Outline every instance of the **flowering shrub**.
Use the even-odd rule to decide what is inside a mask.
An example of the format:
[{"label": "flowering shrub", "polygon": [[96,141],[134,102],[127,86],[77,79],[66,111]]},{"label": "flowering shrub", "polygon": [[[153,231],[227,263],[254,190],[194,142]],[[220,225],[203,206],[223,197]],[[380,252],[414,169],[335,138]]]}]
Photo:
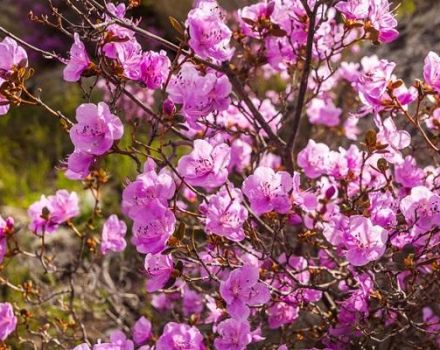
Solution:
[{"label": "flowering shrub", "polygon": [[[266,0],[227,14],[214,0],[197,0],[184,22],[169,18],[177,37],[173,43],[143,28],[141,19],[130,14],[140,1],[114,3],[98,0],[66,1],[69,17],[51,3],[54,21],[44,16],[33,20],[60,30],[71,43],[70,53],[45,51],[0,27],[5,37],[0,44],[0,115],[20,106],[37,105],[57,121],[71,141],[73,150],[57,167],[67,179],[83,184],[83,194],[60,189],[54,194],[44,194],[28,208],[28,218],[0,218],[0,282],[5,299],[0,305],[0,348],[35,349],[124,350],[363,349],[407,348],[434,349],[440,347],[439,265],[440,261],[440,170],[437,166],[440,148],[440,57],[434,52],[427,53],[422,79],[406,83],[393,73],[397,64],[376,56],[360,56],[369,44],[384,45],[399,37],[394,10],[388,0]],[[34,72],[27,51],[64,64],[63,80],[80,85],[85,98],[74,116],[52,109],[29,84]],[[124,157],[132,161],[136,174],[120,184],[112,178],[106,161]],[[158,51],[145,50],[140,39],[159,43]],[[27,281],[16,281],[14,268],[28,271]]]}]

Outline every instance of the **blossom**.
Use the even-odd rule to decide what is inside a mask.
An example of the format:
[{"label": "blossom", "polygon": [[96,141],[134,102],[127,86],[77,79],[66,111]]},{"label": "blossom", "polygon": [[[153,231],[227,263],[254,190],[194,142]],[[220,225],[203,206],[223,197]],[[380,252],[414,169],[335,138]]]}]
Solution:
[{"label": "blossom", "polygon": [[116,330],[111,333],[110,338],[111,343],[104,343],[96,344],[93,348],[93,350],[134,350],[134,346],[133,341],[132,341],[126,337],[124,333],[122,331]]},{"label": "blossom", "polygon": [[[27,67],[28,62],[28,57],[26,51],[20,46],[17,43],[14,39],[7,37],[0,43],[0,86],[8,79],[15,68]],[[8,111],[10,106],[7,99],[2,95],[0,93],[0,115],[5,115]]]},{"label": "blossom", "polygon": [[164,250],[167,241],[174,231],[176,219],[172,211],[162,205],[157,200],[152,202],[150,206],[147,206],[138,211],[134,219],[132,242],[136,247],[138,252],[143,253],[151,253],[155,254]]},{"label": "blossom", "polygon": [[310,103],[307,109],[307,114],[309,118],[310,123],[320,125],[325,125],[331,127],[338,125],[340,121],[340,117],[342,113],[341,109],[336,107],[331,100],[326,100],[318,98],[314,98]]},{"label": "blossom", "polygon": [[143,173],[137,176],[136,180],[128,184],[126,188],[124,189],[122,197],[122,206],[124,213],[132,219],[136,218],[138,212],[144,209],[144,208],[155,204],[166,207],[168,205],[168,201],[174,196],[175,190],[175,183],[172,177],[166,169],[162,169],[158,174],[156,171],[156,165],[150,158],[146,163],[146,167]]},{"label": "blossom", "polygon": [[344,16],[348,19],[354,20],[363,19],[367,18],[369,11],[369,0],[349,0],[347,1],[341,1],[336,4],[335,7],[337,10],[344,14]]},{"label": "blossom", "polygon": [[5,341],[8,336],[16,329],[17,322],[17,318],[15,317],[12,305],[9,303],[0,303],[0,339],[1,341]]},{"label": "blossom", "polygon": [[9,73],[13,73],[12,72],[14,68],[26,67],[28,63],[28,57],[26,52],[13,38],[6,37],[0,44],[0,77],[4,79],[8,78]]},{"label": "blossom", "polygon": [[101,155],[107,152],[112,146],[114,141],[120,139],[123,134],[123,125],[119,118],[111,113],[108,104],[101,102],[97,105],[90,103],[83,104],[78,107],[76,111],[76,118],[78,122],[70,130],[70,136],[77,152],[78,151],[94,155]]},{"label": "blossom", "polygon": [[252,175],[245,179],[242,188],[243,192],[249,200],[252,210],[258,215],[259,215],[273,211],[284,214],[287,213],[291,206],[288,192],[292,189],[292,178],[288,173],[283,171],[277,172],[268,167],[261,166],[256,169]]},{"label": "blossom", "polygon": [[204,1],[189,12],[186,24],[188,28],[190,37],[189,44],[196,54],[203,58],[211,58],[220,61],[224,61],[231,58],[233,51],[229,46],[232,32],[224,22],[224,16],[215,1]]},{"label": "blossom", "polygon": [[0,215],[0,264],[1,264],[7,251],[7,235],[14,230],[14,220],[12,217],[8,217],[5,221]]},{"label": "blossom", "polygon": [[395,178],[396,182],[407,188],[412,188],[422,184],[423,179],[424,175],[423,170],[417,166],[417,163],[414,157],[407,155],[403,162],[395,165]]},{"label": "blossom", "polygon": [[142,315],[135,323],[132,329],[133,340],[136,345],[139,345],[143,343],[149,339],[151,335],[151,330],[152,326],[150,321],[144,317]]},{"label": "blossom", "polygon": [[397,38],[399,34],[396,28],[398,23],[390,9],[390,4],[388,0],[374,0],[370,2],[369,13],[369,19],[372,26],[378,33],[377,38],[378,41],[384,43],[389,43],[393,41]]},{"label": "blossom", "polygon": [[283,325],[291,323],[299,317],[299,306],[289,304],[285,302],[278,302],[267,309],[266,313],[268,317],[269,328],[273,329],[277,329]]},{"label": "blossom", "polygon": [[140,79],[148,88],[153,89],[157,89],[161,87],[165,82],[170,72],[171,63],[164,50],[161,50],[159,53],[152,51],[147,52],[143,54],[140,64]]},{"label": "blossom", "polygon": [[233,241],[242,241],[245,237],[243,225],[248,216],[248,210],[241,204],[242,196],[240,189],[230,189],[222,188],[217,194],[209,196],[205,202],[200,207],[200,212],[206,216],[205,223],[205,228],[208,233],[223,236]]},{"label": "blossom", "polygon": [[247,319],[250,314],[249,306],[253,306],[266,303],[270,300],[270,294],[268,288],[263,283],[259,282],[259,272],[258,267],[251,265],[245,265],[242,267],[236,269],[230,273],[228,278],[220,283],[220,294],[227,304],[227,310],[231,317],[236,319],[243,320]]},{"label": "blossom", "polygon": [[211,187],[215,187],[223,185],[226,181],[228,176],[228,167],[231,155],[230,147],[224,143],[213,146],[205,140],[198,139],[193,142],[194,147],[192,152],[188,155],[182,156],[178,163],[177,169],[179,173],[184,179],[186,183],[194,186]]},{"label": "blossom", "polygon": [[403,161],[400,150],[401,150],[409,146],[411,142],[411,135],[405,130],[398,130],[392,118],[393,117],[388,117],[380,124],[378,126],[380,130],[377,134],[377,140],[383,144],[388,145],[387,150],[388,151],[383,157],[392,163],[399,163]]},{"label": "blossom", "polygon": [[384,254],[388,237],[388,232],[380,226],[374,225],[372,224],[370,219],[364,217],[359,215],[350,216],[349,223],[349,229],[345,236],[345,241],[344,243],[347,249],[346,257],[350,263],[356,266],[363,266],[370,262],[379,259]]},{"label": "blossom", "polygon": [[205,350],[205,347],[203,343],[203,337],[199,330],[196,327],[183,324],[172,322],[166,324],[162,334],[157,341],[156,346],[156,350]]},{"label": "blossom", "polygon": [[425,59],[423,75],[426,83],[432,87],[437,93],[440,93],[440,56],[434,52],[430,51]]},{"label": "blossom", "polygon": [[431,229],[435,225],[440,225],[440,196],[424,186],[417,186],[412,188],[410,194],[402,199],[400,203],[400,209],[406,220],[409,225],[416,225],[417,228],[427,230]]},{"label": "blossom", "polygon": [[221,322],[217,327],[217,331],[219,335],[214,341],[214,345],[217,350],[242,350],[246,349],[248,344],[252,343],[252,337],[249,324],[247,321],[243,321],[232,319],[228,319]]},{"label": "blossom", "polygon": [[96,160],[95,156],[85,152],[79,151],[75,151],[71,154],[70,154],[67,160],[67,169],[65,175],[68,179],[75,180],[80,180],[84,179],[88,176],[90,172],[90,168],[95,161]]},{"label": "blossom", "polygon": [[81,76],[85,71],[89,69],[92,63],[88,55],[84,45],[80,38],[79,33],[74,33],[74,43],[70,50],[70,59],[67,63],[65,68],[63,72],[64,80],[70,82],[74,82],[79,81]]},{"label": "blossom", "polygon": [[189,63],[184,63],[178,74],[173,76],[168,84],[167,91],[171,100],[177,104],[182,104],[182,110],[184,114],[189,120],[190,123],[196,122],[198,118],[205,117],[210,113],[214,111],[223,111],[227,109],[230,103],[230,95],[232,87],[227,76],[209,70],[206,74],[202,74],[197,70],[195,66]]},{"label": "blossom", "polygon": [[384,98],[388,84],[392,77],[392,74],[395,68],[396,64],[383,59],[376,62],[365,72],[360,76],[357,87],[359,91],[360,97],[362,102],[374,108],[378,108],[382,106],[382,101]]},{"label": "blossom", "polygon": [[31,219],[31,223],[29,225],[29,229],[33,232],[39,235],[53,232],[57,229],[59,225],[71,219],[79,214],[78,197],[75,192],[69,192],[65,190],[60,190],[55,193],[57,194],[47,197],[42,195],[39,201],[36,202],[31,205],[28,210],[28,214]]},{"label": "blossom", "polygon": [[170,255],[156,254],[147,254],[145,258],[144,266],[146,273],[147,280],[146,287],[147,291],[151,293],[163,288],[170,278],[173,270],[173,261]]},{"label": "blossom", "polygon": [[306,176],[312,179],[316,178],[326,173],[328,169],[329,165],[329,155],[330,151],[329,147],[325,144],[321,143],[317,143],[313,140],[309,140],[309,141],[305,148],[298,153],[297,159],[297,163],[303,170]]},{"label": "blossom", "polygon": [[127,227],[124,221],[118,219],[117,215],[111,215],[104,224],[102,234],[101,250],[102,254],[106,255],[110,251],[116,252],[120,252],[124,250],[126,246],[126,242],[124,238],[127,230]]}]

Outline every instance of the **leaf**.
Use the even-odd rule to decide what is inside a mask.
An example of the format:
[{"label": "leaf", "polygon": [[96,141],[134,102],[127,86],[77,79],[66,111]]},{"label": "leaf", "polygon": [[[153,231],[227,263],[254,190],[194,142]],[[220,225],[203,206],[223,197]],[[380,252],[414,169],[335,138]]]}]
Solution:
[{"label": "leaf", "polygon": [[270,35],[277,37],[283,37],[287,35],[287,32],[282,29],[278,26],[274,26],[269,32]]},{"label": "leaf", "polygon": [[247,24],[251,26],[254,26],[255,25],[255,21],[253,21],[253,20],[249,18],[244,18],[243,16],[242,20]]},{"label": "leaf", "polygon": [[180,241],[183,239],[185,234],[186,228],[185,224],[182,222],[180,222],[178,228],[175,230],[174,235],[175,238]]}]

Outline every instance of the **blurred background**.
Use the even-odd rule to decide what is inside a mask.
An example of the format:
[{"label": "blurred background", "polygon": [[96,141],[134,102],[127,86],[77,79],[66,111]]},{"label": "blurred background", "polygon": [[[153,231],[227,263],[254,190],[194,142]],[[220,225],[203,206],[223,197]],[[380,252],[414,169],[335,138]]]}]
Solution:
[{"label": "blurred background", "polygon": [[[56,169],[59,164],[72,150],[71,142],[56,121],[39,108],[23,107],[11,109],[8,115],[0,118],[0,207],[25,208],[42,194],[50,194],[55,188],[80,189],[81,184],[66,180],[62,172]],[[398,62],[398,71],[407,80],[421,75],[421,67],[424,57],[428,51],[438,49],[440,33],[440,0],[405,0],[395,4],[400,20],[401,37],[391,45],[368,50]],[[48,51],[54,50],[66,57],[71,44],[62,34],[31,21],[28,14],[31,10],[36,16],[47,12],[47,0],[0,0],[0,25],[21,36],[27,41]],[[43,99],[55,109],[72,118],[76,107],[82,102],[82,93],[79,86],[62,82],[62,66],[54,62],[45,60],[30,52],[30,65],[36,69],[36,75],[30,82],[34,91],[41,87]],[[183,21],[192,4],[192,0],[143,0],[141,7],[136,10],[135,16],[142,16],[142,26],[174,40],[173,32],[168,20],[169,15]],[[108,166],[115,183],[119,183],[133,170],[129,159],[118,157],[116,161],[109,160]],[[236,0],[224,0],[219,3],[227,9],[242,7],[256,1]],[[149,48],[153,50],[155,43],[144,43]],[[54,1],[62,8],[63,0]]]}]

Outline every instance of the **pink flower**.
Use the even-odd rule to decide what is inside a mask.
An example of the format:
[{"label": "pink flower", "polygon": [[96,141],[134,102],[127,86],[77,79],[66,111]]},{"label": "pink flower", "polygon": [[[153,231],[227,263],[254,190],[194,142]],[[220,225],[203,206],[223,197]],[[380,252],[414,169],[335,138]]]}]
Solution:
[{"label": "pink flower", "polygon": [[142,316],[135,323],[132,329],[132,333],[134,344],[139,345],[147,341],[151,336],[152,332],[151,333],[152,327],[151,322],[146,318]]},{"label": "pink flower", "polygon": [[190,316],[194,314],[199,315],[201,314],[204,308],[204,302],[203,300],[202,295],[191,289],[186,285],[183,289],[182,294],[183,294],[182,301],[182,310],[184,315],[186,316]]},{"label": "pink flower", "polygon": [[318,98],[314,98],[310,103],[307,109],[307,114],[309,118],[311,124],[321,125],[325,125],[330,127],[334,127],[340,123],[340,117],[342,113],[341,109],[336,107],[330,99],[326,100]]},{"label": "pink flower", "polygon": [[71,219],[79,214],[78,197],[74,191],[70,193],[65,190],[58,190],[55,195],[47,197],[42,195],[39,201],[36,202],[31,205],[28,210],[28,214],[31,219],[31,223],[29,225],[29,229],[33,232],[39,235],[53,232],[57,229],[59,225]]},{"label": "pink flower", "polygon": [[107,152],[112,146],[114,141],[120,139],[123,134],[123,127],[122,123],[118,117],[112,114],[107,104],[101,101],[98,105],[89,103],[80,105],[76,111],[76,118],[78,123],[73,126],[70,131],[70,136],[76,151],[83,152],[94,155],[101,155]]},{"label": "pink flower", "polygon": [[[256,26],[260,21],[269,20],[274,11],[275,7],[275,1],[269,1],[267,2],[259,2],[253,5],[247,6],[243,8],[238,10],[238,14],[240,17],[240,27],[243,33],[248,36],[255,37],[260,37],[259,33],[257,29],[263,29]],[[252,27],[250,20],[256,24]],[[267,30],[262,33],[267,35]]]},{"label": "pink flower", "polygon": [[290,324],[296,320],[299,316],[299,310],[300,312],[299,306],[290,304],[283,302],[277,302],[266,310],[266,313],[268,317],[269,329],[276,329],[286,324]]},{"label": "pink flower", "polygon": [[118,252],[122,252],[126,246],[126,242],[124,238],[127,230],[127,227],[124,221],[118,219],[117,215],[111,215],[104,224],[102,233],[101,250],[102,254],[106,255],[109,251]]},{"label": "pink flower", "polygon": [[367,18],[369,13],[369,6],[370,0],[350,0],[346,1],[341,1],[336,4],[335,7],[337,10],[344,14],[344,16],[348,19],[354,20],[363,19]]},{"label": "pink flower", "polygon": [[[0,86],[7,80],[8,80],[14,68],[27,67],[28,63],[28,59],[26,51],[22,47],[18,45],[16,41],[11,38],[7,37],[0,43]],[[10,106],[7,99],[0,94],[0,115],[6,114],[9,110]]]},{"label": "pink flower", "polygon": [[186,24],[188,28],[190,37],[189,44],[196,54],[203,58],[209,58],[220,61],[224,61],[231,58],[233,51],[229,46],[232,32],[224,22],[224,16],[215,1],[202,2],[195,8],[189,12]]},{"label": "pink flower", "polygon": [[83,180],[88,176],[90,172],[90,168],[96,160],[95,156],[91,155],[91,154],[80,151],[75,151],[71,154],[70,154],[67,160],[67,169],[65,175],[68,179],[75,180]]},{"label": "pink flower", "polygon": [[124,213],[132,219],[136,217],[138,212],[146,207],[150,206],[155,200],[161,205],[167,207],[168,205],[168,201],[174,196],[175,190],[175,183],[172,177],[165,168],[158,173],[156,171],[156,166],[153,161],[149,159],[143,173],[138,176],[135,181],[132,182],[124,189],[122,197],[122,206]]},{"label": "pink flower", "polygon": [[286,172],[283,171],[277,172],[270,168],[261,166],[256,169],[252,175],[245,179],[242,188],[243,192],[249,200],[251,207],[255,214],[259,215],[273,211],[283,214],[287,213],[291,207],[289,196],[289,192],[292,188],[292,177]]},{"label": "pink flower", "polygon": [[12,305],[9,303],[0,303],[0,339],[1,341],[5,341],[8,336],[13,332],[15,331],[17,323],[17,318],[15,317]]},{"label": "pink flower", "polygon": [[134,218],[132,242],[136,247],[138,252],[146,254],[147,253],[151,253],[155,254],[160,252],[165,249],[166,243],[174,231],[175,227],[176,219],[172,211],[161,204],[158,200],[154,200],[150,205],[139,210]]},{"label": "pink flower", "polygon": [[440,223],[440,197],[438,194],[434,193],[426,187],[422,186],[418,186],[411,189],[411,193],[400,201],[400,209],[405,218],[408,225],[414,225],[418,228],[424,230],[430,230],[434,225],[438,226]]},{"label": "pink flower", "polygon": [[345,241],[344,243],[347,249],[346,258],[353,266],[362,266],[372,261],[379,259],[384,253],[386,249],[386,245],[388,238],[388,232],[380,226],[373,225],[369,219],[359,215],[350,216],[349,223],[349,229],[345,236]]},{"label": "pink flower", "polygon": [[154,292],[164,287],[170,278],[173,270],[173,261],[171,255],[155,254],[147,254],[145,258],[144,266],[146,273],[147,279],[146,288],[149,293]]},{"label": "pink flower", "polygon": [[249,323],[246,321],[241,321],[233,319],[228,319],[221,322],[217,327],[217,332],[219,335],[214,341],[214,345],[217,350],[245,350],[248,344],[252,343],[252,336]]},{"label": "pink flower", "polygon": [[425,82],[429,85],[438,93],[440,93],[440,56],[435,53],[435,52],[430,51],[425,59],[424,72],[423,71]]},{"label": "pink flower", "polygon": [[148,88],[153,89],[157,89],[161,87],[165,82],[170,72],[171,63],[164,50],[161,50],[159,53],[151,51],[144,53],[142,59],[140,63],[140,79]]},{"label": "pink flower", "polygon": [[156,350],[204,350],[206,349],[203,343],[203,337],[199,330],[196,327],[183,324],[172,322],[166,324],[162,334],[158,340],[156,344]]},{"label": "pink flower", "polygon": [[377,140],[383,144],[388,145],[386,149],[388,152],[383,156],[392,163],[398,163],[403,161],[400,150],[410,146],[411,140],[411,135],[405,130],[398,130],[392,118],[393,117],[387,117],[381,124],[377,123],[380,130],[377,134]]},{"label": "pink flower", "polygon": [[227,109],[230,103],[230,95],[232,88],[227,76],[210,71],[203,75],[190,63],[184,63],[178,74],[172,77],[167,88],[167,92],[171,100],[177,104],[182,104],[182,110],[190,123],[196,122],[198,118],[206,117],[210,113],[214,111],[222,111]]},{"label": "pink flower", "polygon": [[303,170],[306,176],[312,179],[318,178],[320,176],[326,173],[328,169],[330,160],[329,157],[330,151],[329,147],[325,144],[321,143],[317,143],[313,140],[309,140],[308,144],[303,150],[298,153],[297,159],[297,163]]},{"label": "pink flower", "polygon": [[404,158],[403,163],[397,164],[395,167],[395,181],[403,186],[408,188],[412,188],[422,184],[423,179],[424,175],[423,170],[417,166],[416,159],[409,155]]},{"label": "pink flower", "polygon": [[70,50],[70,59],[64,69],[63,73],[65,81],[71,82],[75,82],[80,80],[81,76],[86,70],[90,68],[91,62],[84,45],[80,38],[78,33],[74,33],[74,43]]},{"label": "pink flower", "polygon": [[8,217],[5,221],[0,215],[0,264],[2,263],[5,255],[6,255],[7,251],[7,235],[14,230],[14,220],[12,217]]},{"label": "pink flower", "polygon": [[243,226],[244,222],[247,220],[248,212],[246,208],[241,204],[242,198],[241,190],[232,188],[228,191],[226,188],[222,188],[217,194],[209,196],[206,203],[205,201],[200,207],[200,212],[206,216],[205,223],[205,228],[208,233],[223,236],[233,241],[242,241],[245,237]]},{"label": "pink flower", "polygon": [[384,43],[389,43],[395,40],[399,36],[399,32],[395,29],[398,23],[390,9],[390,4],[388,0],[374,0],[370,2],[369,15],[369,19],[373,27],[378,33],[378,41]]},{"label": "pink flower", "polygon": [[247,265],[236,269],[230,273],[228,279],[220,283],[220,294],[227,304],[227,310],[231,317],[240,320],[246,320],[250,314],[250,310],[249,306],[253,306],[266,303],[270,300],[270,296],[269,289],[263,283],[259,282],[259,271],[258,267],[251,265]]},{"label": "pink flower", "polygon": [[217,187],[223,185],[226,181],[228,177],[228,167],[231,155],[230,152],[230,147],[224,143],[213,146],[204,140],[198,139],[194,141],[194,147],[192,152],[188,155],[183,156],[178,163],[177,170],[187,183],[194,186],[209,187]]},{"label": "pink flower", "polygon": [[134,350],[134,346],[133,341],[129,340],[122,331],[118,330],[112,332],[110,336],[110,343],[104,343],[96,344],[93,348],[93,350]]},{"label": "pink flower", "polygon": [[0,43],[0,77],[3,79],[7,79],[12,72],[14,68],[26,67],[28,63],[28,57],[26,51],[20,46],[17,43],[14,39],[7,37]]},{"label": "pink flower", "polygon": [[358,88],[361,100],[365,104],[377,109],[382,107],[382,100],[384,100],[387,86],[392,77],[392,74],[396,65],[394,62],[390,62],[385,60],[378,61],[359,77]]}]

